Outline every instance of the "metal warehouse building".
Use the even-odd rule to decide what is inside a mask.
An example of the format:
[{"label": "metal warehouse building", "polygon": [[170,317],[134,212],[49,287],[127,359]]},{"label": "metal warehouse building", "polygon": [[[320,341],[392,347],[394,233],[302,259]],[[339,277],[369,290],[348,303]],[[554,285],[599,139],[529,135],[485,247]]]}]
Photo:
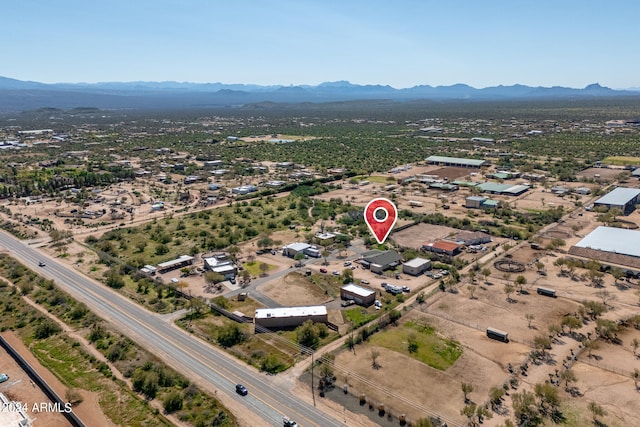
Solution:
[{"label": "metal warehouse building", "polygon": [[427,163],[432,164],[447,166],[462,167],[468,167],[479,168],[488,165],[488,161],[484,160],[461,158],[450,157],[442,156],[431,156],[426,159]]},{"label": "metal warehouse building", "polygon": [[316,323],[328,323],[328,314],[325,306],[301,306],[299,307],[284,307],[256,309],[254,318],[254,322],[256,326],[256,333],[259,326],[270,329],[276,329],[297,327],[306,321],[311,320]]},{"label": "metal warehouse building", "polygon": [[585,258],[595,259],[604,263],[627,266],[636,269],[640,269],[640,231],[630,230],[612,227],[599,226],[580,241],[569,250],[569,254]]},{"label": "metal warehouse building", "polygon": [[486,182],[478,185],[477,188],[484,192],[495,194],[516,196],[520,195],[529,190],[529,186],[525,184],[516,185],[508,184],[503,184],[491,182]]},{"label": "metal warehouse building", "polygon": [[618,187],[594,202],[594,206],[605,206],[609,209],[616,208],[621,210],[626,215],[630,214],[634,210],[640,195],[640,189],[620,187]]},{"label": "metal warehouse building", "polygon": [[419,257],[403,263],[403,273],[412,275],[417,276],[421,274],[425,271],[431,269],[431,262],[429,259],[419,258]]},{"label": "metal warehouse building", "polygon": [[341,299],[346,300],[353,300],[356,304],[367,307],[373,304],[375,300],[376,293],[374,290],[356,285],[352,283],[343,286],[340,290],[340,295]]}]

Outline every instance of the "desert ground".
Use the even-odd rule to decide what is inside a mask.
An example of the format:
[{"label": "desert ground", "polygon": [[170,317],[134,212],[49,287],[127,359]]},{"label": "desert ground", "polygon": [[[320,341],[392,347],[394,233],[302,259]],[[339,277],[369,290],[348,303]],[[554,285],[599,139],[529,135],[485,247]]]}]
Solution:
[{"label": "desert ground", "polygon": [[[460,410],[464,404],[460,387],[461,381],[472,382],[475,390],[469,396],[478,404],[486,400],[489,387],[501,384],[509,378],[506,364],[519,365],[533,349],[532,338],[545,331],[548,324],[576,311],[582,299],[598,300],[597,290],[583,280],[562,276],[553,262],[598,225],[597,214],[580,209],[564,218],[563,222],[547,227],[542,234],[542,246],[556,237],[567,243],[556,251],[530,249],[528,242],[512,242],[517,246],[509,251],[510,258],[525,265],[525,272],[508,275],[493,268],[493,261],[500,258],[484,257],[492,274],[485,280],[476,276],[476,284],[465,276],[456,293],[438,293],[421,306],[411,308],[407,316],[424,316],[436,325],[440,333],[461,343],[465,352],[448,371],[438,371],[390,350],[380,349],[381,370],[371,370],[370,349],[365,346],[356,347],[356,353],[341,351],[336,354],[336,361],[354,374],[350,378],[338,380],[349,384],[349,392],[355,400],[360,392],[389,405],[395,413],[406,413],[410,420],[433,412],[460,423]],[[520,377],[519,390],[532,388],[533,384],[543,381],[573,352],[580,355],[572,366],[578,379],[574,385],[580,393],[573,397],[562,389],[567,413],[587,423],[591,421],[585,409],[588,402],[594,400],[604,406],[608,414],[600,420],[608,426],[640,425],[639,399],[629,375],[639,365],[630,348],[631,341],[639,332],[626,330],[620,337],[622,345],[605,344],[590,357],[580,351],[580,343],[568,336],[561,337],[550,350],[550,362],[530,368],[528,377]],[[168,204],[168,212],[154,212],[136,209],[133,222],[129,217],[93,228],[69,225],[53,212],[60,207],[34,203],[16,203],[6,207],[25,216],[49,218],[59,230],[70,229],[80,242],[88,234],[98,234],[121,224],[137,224],[166,215],[179,208]],[[323,295],[310,294],[301,283],[284,277],[271,281],[267,277],[259,289],[283,305],[305,305],[323,302]],[[608,303],[609,310],[604,317],[614,320],[638,313],[637,280],[626,281],[624,286],[617,286],[612,276],[606,275],[604,288],[616,297]],[[465,217],[470,211],[463,207],[465,190],[460,190],[456,196],[446,195],[448,201],[457,200],[446,211],[441,208],[441,192],[430,190],[398,196],[400,208],[408,207],[408,200],[424,201],[423,206],[410,209],[427,213],[437,211],[449,216]],[[575,208],[573,200],[555,196],[538,186],[516,199],[505,198],[519,208],[538,209],[542,206],[563,205],[567,211]],[[69,256],[61,260],[95,277],[100,273],[92,270],[96,258],[74,242],[68,247]],[[384,184],[373,184],[357,189],[345,188],[316,197],[324,198],[340,197],[362,206],[374,196],[371,189]],[[414,245],[416,236],[450,234],[449,229],[422,224],[395,234],[394,239]],[[291,269],[293,261],[279,255],[263,254],[255,258],[274,266],[268,276]],[[490,340],[483,333],[487,325],[507,330],[512,339],[509,345]],[[508,302],[503,289],[507,282],[513,283],[518,274],[526,278],[525,293],[515,293]],[[398,282],[415,290],[433,283],[428,278],[403,275]],[[184,277],[194,295],[215,296],[204,291],[203,280],[200,276]],[[384,278],[361,269],[353,271],[355,278],[369,280],[375,290]],[[271,237],[285,244],[300,240],[299,232],[288,230]],[[557,289],[558,299],[552,299],[537,295],[535,291],[537,285]],[[241,260],[255,254],[255,241],[241,244]],[[342,259],[331,259],[327,274],[344,269]],[[41,231],[32,242],[46,246],[47,234]],[[640,224],[640,213],[635,212],[624,219]],[[497,425],[504,417],[495,416],[484,425]],[[544,276],[532,265],[537,261],[544,265]],[[579,333],[593,331],[594,322],[589,322]],[[308,267],[318,273],[321,261]],[[50,257],[60,257],[55,251],[45,248]],[[583,195],[580,200],[584,206],[592,198]],[[115,188],[110,196],[119,197],[121,189]],[[378,385],[356,379],[373,378]],[[530,327],[525,314],[534,315]],[[609,169],[595,169],[601,174]],[[226,286],[220,295],[232,288]]]}]

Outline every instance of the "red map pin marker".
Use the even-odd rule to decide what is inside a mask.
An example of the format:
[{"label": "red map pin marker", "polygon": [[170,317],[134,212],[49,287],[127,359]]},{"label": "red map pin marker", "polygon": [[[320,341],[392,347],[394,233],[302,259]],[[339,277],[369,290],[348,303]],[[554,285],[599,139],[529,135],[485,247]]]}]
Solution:
[{"label": "red map pin marker", "polygon": [[377,198],[372,200],[366,205],[364,213],[365,221],[379,244],[381,244],[385,241],[396,222],[397,218],[397,208],[392,202],[384,198]]}]

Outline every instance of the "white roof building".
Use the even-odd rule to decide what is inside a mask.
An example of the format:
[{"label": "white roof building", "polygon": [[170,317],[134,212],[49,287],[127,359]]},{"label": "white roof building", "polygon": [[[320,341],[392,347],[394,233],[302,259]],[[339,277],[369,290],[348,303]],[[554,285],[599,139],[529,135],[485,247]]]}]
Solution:
[{"label": "white roof building", "polygon": [[256,309],[255,314],[255,319],[280,318],[303,317],[323,316],[327,314],[327,308],[324,306],[301,306],[297,307],[289,307],[267,308]]},{"label": "white roof building", "polygon": [[376,293],[374,290],[368,289],[351,283],[342,287],[341,289],[348,292],[355,294],[364,298]]},{"label": "white roof building", "polygon": [[577,247],[615,253],[637,257],[640,257],[640,231],[630,230],[612,227],[599,226],[575,245]]}]

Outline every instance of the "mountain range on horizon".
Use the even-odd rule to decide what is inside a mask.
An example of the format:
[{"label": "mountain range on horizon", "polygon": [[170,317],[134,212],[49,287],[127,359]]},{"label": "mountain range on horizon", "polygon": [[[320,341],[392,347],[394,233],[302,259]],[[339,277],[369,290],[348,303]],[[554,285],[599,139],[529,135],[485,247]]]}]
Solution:
[{"label": "mountain range on horizon", "polygon": [[383,100],[401,102],[420,100],[445,101],[449,100],[486,101],[515,100],[576,99],[614,97],[640,97],[640,90],[616,90],[594,83],[580,89],[559,86],[547,87],[535,87],[517,84],[508,86],[499,85],[480,89],[464,84],[444,86],[416,85],[410,88],[396,89],[388,85],[359,85],[345,81],[325,82],[318,85],[270,85],[178,82],[172,81],[157,82],[149,81],[91,83],[44,83],[19,80],[0,76],[0,111],[5,112],[31,110],[45,107],[67,109],[81,107],[91,107],[111,109],[127,108],[142,109],[238,107],[250,104],[267,102],[280,103],[315,103],[370,100]]}]

